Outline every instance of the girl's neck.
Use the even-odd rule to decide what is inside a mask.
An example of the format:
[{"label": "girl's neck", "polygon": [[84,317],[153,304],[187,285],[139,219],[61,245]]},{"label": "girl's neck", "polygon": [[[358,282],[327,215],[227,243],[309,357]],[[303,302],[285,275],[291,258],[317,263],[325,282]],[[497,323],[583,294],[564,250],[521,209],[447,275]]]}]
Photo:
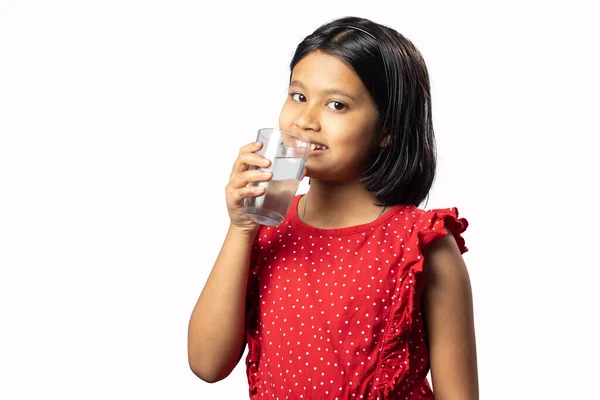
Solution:
[{"label": "girl's neck", "polygon": [[[358,182],[328,182],[311,179],[309,191],[300,201],[298,209],[300,217],[309,225],[325,229],[333,229],[364,224],[371,222],[379,216],[382,207],[377,205],[375,196],[369,192]],[[306,210],[303,217],[302,210]]]}]

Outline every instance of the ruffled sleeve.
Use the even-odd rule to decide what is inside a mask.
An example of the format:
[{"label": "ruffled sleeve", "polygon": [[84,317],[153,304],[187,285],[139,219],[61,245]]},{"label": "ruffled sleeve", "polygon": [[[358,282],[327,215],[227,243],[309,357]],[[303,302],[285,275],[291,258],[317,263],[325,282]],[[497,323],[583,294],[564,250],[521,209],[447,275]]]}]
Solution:
[{"label": "ruffled sleeve", "polygon": [[420,217],[415,228],[421,250],[430,243],[437,239],[447,235],[451,231],[458,245],[461,255],[469,250],[465,245],[465,241],[461,234],[468,228],[468,221],[464,218],[458,218],[459,215],[457,207],[445,209],[437,209],[426,211]]},{"label": "ruffled sleeve", "polygon": [[[428,351],[425,344],[424,327],[420,303],[424,280],[423,273],[425,248],[435,240],[452,233],[462,254],[468,251],[462,234],[468,226],[468,220],[458,217],[458,208],[450,208],[425,211],[418,215],[405,243],[400,274],[396,286],[394,300],[385,332],[382,337],[378,367],[375,378],[375,384],[369,398],[379,400],[402,398],[412,391],[421,389],[413,387],[411,383],[425,380],[428,370]],[[421,390],[429,390],[428,384]]]}]

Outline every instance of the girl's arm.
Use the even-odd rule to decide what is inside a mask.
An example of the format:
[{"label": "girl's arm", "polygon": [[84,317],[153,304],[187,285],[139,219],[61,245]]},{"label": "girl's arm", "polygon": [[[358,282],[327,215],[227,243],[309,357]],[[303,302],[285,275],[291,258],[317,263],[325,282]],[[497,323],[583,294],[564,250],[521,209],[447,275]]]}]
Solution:
[{"label": "girl's arm", "polygon": [[244,198],[261,196],[265,189],[261,186],[247,186],[251,182],[268,182],[272,177],[272,173],[249,167],[268,167],[271,162],[257,153],[262,148],[263,142],[253,142],[242,147],[232,169],[229,182],[226,187],[226,201],[231,222],[223,245],[211,272],[191,315],[188,328],[188,361],[191,369],[198,377],[207,382],[215,382],[223,379],[229,375],[238,362],[244,350],[246,295],[252,246],[260,226],[248,218],[243,209]]},{"label": "girl's arm", "polygon": [[467,269],[457,244],[452,234],[448,235],[433,242],[426,248],[425,261],[424,314],[429,346],[432,382],[436,400],[478,400],[479,396],[477,363],[471,285]]},{"label": "girl's arm", "polygon": [[228,376],[237,364],[244,350],[245,306],[251,249],[256,232],[250,232],[239,229],[232,225],[229,229],[218,257],[191,315],[188,330],[188,359],[191,370],[202,380],[212,383],[223,379]]}]

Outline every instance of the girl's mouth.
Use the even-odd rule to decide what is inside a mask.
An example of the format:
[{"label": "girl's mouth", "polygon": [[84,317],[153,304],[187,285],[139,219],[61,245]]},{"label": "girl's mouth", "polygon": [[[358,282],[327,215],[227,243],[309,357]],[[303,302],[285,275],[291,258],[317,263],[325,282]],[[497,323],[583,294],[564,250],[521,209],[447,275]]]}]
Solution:
[{"label": "girl's mouth", "polygon": [[315,143],[311,143],[310,148],[309,157],[319,156],[321,155],[328,150],[328,147],[324,145]]},{"label": "girl's mouth", "polygon": [[[326,145],[318,143],[312,143],[312,141],[309,145],[309,157],[321,156],[323,154],[330,149],[326,146]],[[300,148],[308,146],[306,142],[296,141],[296,146]]]}]

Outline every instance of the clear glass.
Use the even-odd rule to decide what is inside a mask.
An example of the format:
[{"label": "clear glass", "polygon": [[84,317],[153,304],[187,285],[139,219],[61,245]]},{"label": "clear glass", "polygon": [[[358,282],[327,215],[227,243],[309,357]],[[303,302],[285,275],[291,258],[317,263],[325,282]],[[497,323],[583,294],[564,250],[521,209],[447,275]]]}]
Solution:
[{"label": "clear glass", "polygon": [[[258,130],[257,142],[263,142],[263,147],[258,153],[271,161],[270,167],[260,169],[273,172],[273,178],[268,182],[253,182],[247,186],[262,186],[266,188],[265,193],[258,197],[246,198],[244,202],[244,212],[254,221],[263,225],[278,226],[284,220],[296,194],[310,150],[310,142],[304,137],[283,130],[272,128],[266,128]],[[259,169],[254,166],[250,169]]]}]

